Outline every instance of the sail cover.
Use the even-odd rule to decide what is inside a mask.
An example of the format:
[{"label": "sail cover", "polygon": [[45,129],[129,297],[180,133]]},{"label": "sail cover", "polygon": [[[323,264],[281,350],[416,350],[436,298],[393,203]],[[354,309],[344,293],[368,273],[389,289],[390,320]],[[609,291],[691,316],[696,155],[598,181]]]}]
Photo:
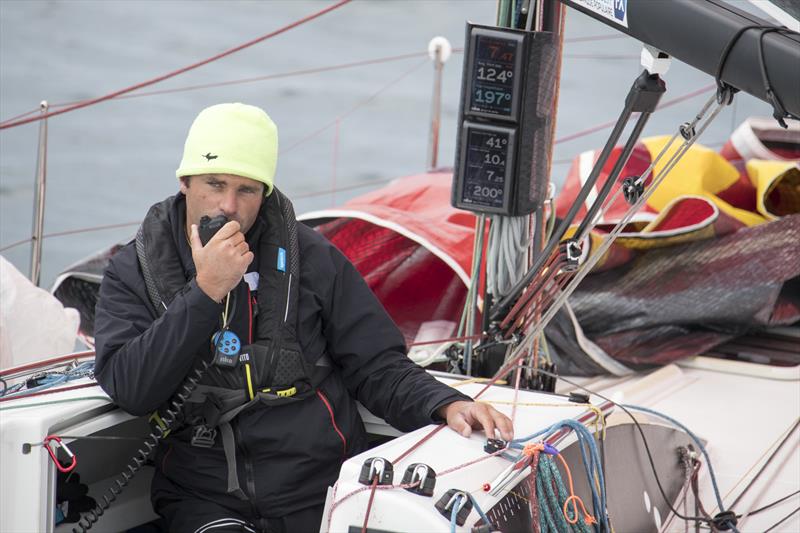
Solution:
[{"label": "sail cover", "polygon": [[301,215],[297,218],[315,227],[341,250],[357,268],[398,325],[409,343],[413,342],[424,323],[452,323],[453,328],[438,331],[445,337],[453,333],[455,322],[463,309],[470,272],[475,221],[475,215],[450,207],[451,171],[429,173],[398,179],[379,189],[355,198],[339,208],[312,212]]}]

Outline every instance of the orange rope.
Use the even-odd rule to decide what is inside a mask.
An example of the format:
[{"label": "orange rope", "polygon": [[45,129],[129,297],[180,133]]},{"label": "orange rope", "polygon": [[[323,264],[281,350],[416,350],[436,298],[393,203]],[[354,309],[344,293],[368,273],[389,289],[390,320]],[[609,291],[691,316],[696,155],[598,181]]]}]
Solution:
[{"label": "orange rope", "polygon": [[[583,512],[585,521],[589,524],[593,524],[597,523],[596,519],[587,511],[583,502],[574,492],[573,482],[570,469],[566,461],[561,454],[556,455],[561,461],[564,468],[567,474],[570,494],[570,496],[564,501],[563,512],[566,519],[570,524],[575,524],[578,520],[578,511],[576,501],[580,506]],[[570,503],[572,503],[574,514],[574,518],[571,519],[567,510]]]},{"label": "orange rope", "polygon": [[531,443],[525,445],[523,449],[523,455],[531,457],[535,454],[542,452],[545,448],[543,443]]}]

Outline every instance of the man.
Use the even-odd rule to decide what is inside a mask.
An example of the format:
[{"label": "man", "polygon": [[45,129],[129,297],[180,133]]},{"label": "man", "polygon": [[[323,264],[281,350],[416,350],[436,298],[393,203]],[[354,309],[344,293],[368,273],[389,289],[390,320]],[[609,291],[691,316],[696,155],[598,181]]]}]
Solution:
[{"label": "man", "polygon": [[[166,520],[170,531],[249,531],[302,532],[318,530],[327,488],[336,480],[342,461],[367,449],[365,429],[356,408],[355,399],[404,432],[442,421],[465,436],[480,426],[493,437],[496,427],[504,439],[512,438],[511,420],[485,404],[480,404],[433,379],[406,357],[403,337],[355,269],[337,249],[315,231],[296,223],[290,202],[273,186],[277,156],[277,128],[263,110],[242,104],[221,104],[202,110],[189,131],[179,169],[180,193],[150,208],[135,240],[114,255],[105,273],[96,310],[97,380],[121,408],[138,415],[156,412],[169,423],[177,418],[156,454],[152,497],[155,510]],[[198,232],[203,216],[229,219],[204,245]]]}]

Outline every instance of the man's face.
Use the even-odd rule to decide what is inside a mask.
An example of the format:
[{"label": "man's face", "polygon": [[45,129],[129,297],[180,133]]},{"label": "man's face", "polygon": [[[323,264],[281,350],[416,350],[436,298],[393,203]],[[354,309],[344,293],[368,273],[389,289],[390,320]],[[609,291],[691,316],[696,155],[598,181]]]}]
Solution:
[{"label": "man's face", "polygon": [[199,175],[181,179],[180,191],[186,196],[187,215],[187,233],[190,229],[191,224],[199,224],[202,216],[214,217],[223,214],[231,220],[235,220],[240,224],[242,233],[247,233],[254,223],[259,212],[264,195],[264,184],[258,181],[239,176],[227,174]]}]

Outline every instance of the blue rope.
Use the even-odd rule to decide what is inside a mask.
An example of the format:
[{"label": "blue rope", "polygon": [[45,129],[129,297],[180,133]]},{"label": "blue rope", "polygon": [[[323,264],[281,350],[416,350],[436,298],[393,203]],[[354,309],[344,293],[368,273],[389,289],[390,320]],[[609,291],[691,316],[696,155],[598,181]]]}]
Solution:
[{"label": "blue rope", "polygon": [[[583,424],[572,419],[565,419],[554,424],[529,436],[512,440],[509,444],[509,448],[519,449],[524,447],[524,443],[542,436],[544,441],[550,435],[566,427],[574,431],[578,439],[583,464],[588,476],[595,514],[601,517],[600,522],[605,531],[610,531],[606,513],[607,503],[607,497],[605,489],[605,482],[598,450],[593,435]],[[596,473],[600,489],[599,495],[593,480]]]},{"label": "blue rope", "polygon": [[19,383],[8,389],[4,397],[12,397],[25,395],[43,390],[86,376],[94,368],[94,361],[85,361],[74,368],[64,373],[57,374],[53,373],[46,374],[39,379],[40,385],[31,388],[23,389],[25,383]]},{"label": "blue rope", "polygon": [[[598,450],[594,438],[587,428],[583,424],[568,418],[560,423],[564,426],[570,427],[578,436],[583,462],[589,477],[589,481],[595,512],[603,517],[603,523],[608,531],[605,511],[607,502],[605,487],[605,482]],[[594,482],[594,474],[597,473],[598,483],[600,486],[600,493],[598,496]],[[589,460],[587,464],[585,446],[589,447]]]},{"label": "blue rope", "polygon": [[456,533],[457,521],[457,515],[460,508],[460,502],[464,496],[459,495],[454,499],[451,514],[451,523],[450,521],[451,530],[450,528],[451,533]]},{"label": "blue rope", "polygon": [[[669,422],[683,431],[692,438],[701,451],[705,459],[709,471],[716,500],[719,508],[721,512],[725,512],[726,510],[722,502],[714,470],[709,456],[704,446],[699,438],[687,427],[675,419],[667,415],[648,408],[629,404],[623,406],[632,410],[648,413],[663,419]],[[735,532],[735,527],[729,523],[729,524]]]},{"label": "blue rope", "polygon": [[471,494],[469,494],[469,497],[472,501],[473,505],[480,517],[486,525],[493,527],[492,523],[484,512],[479,505],[477,499]]}]

